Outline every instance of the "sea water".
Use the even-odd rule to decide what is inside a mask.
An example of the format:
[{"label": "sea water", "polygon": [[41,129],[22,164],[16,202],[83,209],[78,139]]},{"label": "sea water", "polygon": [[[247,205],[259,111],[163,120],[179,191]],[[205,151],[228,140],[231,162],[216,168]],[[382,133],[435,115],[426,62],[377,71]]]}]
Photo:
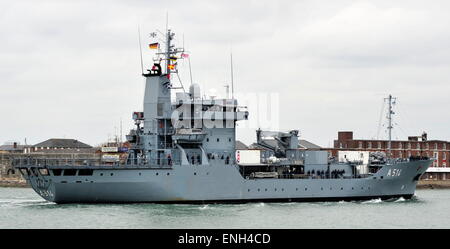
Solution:
[{"label": "sea water", "polygon": [[45,201],[30,188],[0,188],[0,228],[395,228],[450,228],[450,190],[417,190],[415,195],[410,201],[402,198],[385,201],[377,199],[367,201],[341,202],[293,203],[264,203],[230,204],[188,205],[174,204],[68,204],[60,205]]}]

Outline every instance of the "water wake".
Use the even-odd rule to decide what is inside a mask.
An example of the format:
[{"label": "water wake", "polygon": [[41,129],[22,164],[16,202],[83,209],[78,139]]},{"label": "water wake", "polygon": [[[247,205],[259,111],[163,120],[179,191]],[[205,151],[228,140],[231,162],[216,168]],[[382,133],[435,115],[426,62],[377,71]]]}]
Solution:
[{"label": "water wake", "polygon": [[374,199],[366,201],[363,201],[362,204],[376,204],[384,202],[380,199],[382,198],[377,198],[379,199]]},{"label": "water wake", "polygon": [[198,208],[201,210],[205,210],[210,209],[212,208],[208,205],[204,205],[204,206]]},{"label": "water wake", "polygon": [[27,206],[33,206],[44,205],[53,204],[44,200],[23,199],[8,199],[6,200],[1,200],[0,202],[0,206],[3,207],[8,207]]},{"label": "water wake", "polygon": [[407,200],[402,197],[401,197],[394,201],[395,202],[404,202]]}]

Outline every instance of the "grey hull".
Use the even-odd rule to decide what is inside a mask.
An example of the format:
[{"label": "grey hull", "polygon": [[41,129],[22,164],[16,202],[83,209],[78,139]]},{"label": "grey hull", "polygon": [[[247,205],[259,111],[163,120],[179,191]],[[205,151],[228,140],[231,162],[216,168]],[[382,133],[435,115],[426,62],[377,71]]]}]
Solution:
[{"label": "grey hull", "polygon": [[[412,161],[383,166],[377,173],[367,178],[333,179],[243,179],[236,166],[230,165],[175,165],[170,169],[95,169],[92,176],[31,176],[27,179],[35,191],[48,201],[59,203],[131,203],[144,202],[167,203],[228,203],[247,202],[323,201],[364,200],[378,198],[386,199],[396,197],[411,198],[414,194],[418,178],[423,174],[433,161]],[[391,174],[400,170],[401,174]]]}]

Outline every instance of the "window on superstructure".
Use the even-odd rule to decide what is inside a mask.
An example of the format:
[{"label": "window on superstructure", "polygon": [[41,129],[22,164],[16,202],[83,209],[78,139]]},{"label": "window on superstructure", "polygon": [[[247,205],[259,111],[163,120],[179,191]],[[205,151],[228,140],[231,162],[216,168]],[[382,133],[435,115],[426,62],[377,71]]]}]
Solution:
[{"label": "window on superstructure", "polygon": [[359,148],[362,148],[363,144],[360,140],[359,144]]},{"label": "window on superstructure", "polygon": [[75,176],[77,171],[76,169],[65,169],[63,175],[66,176]]},{"label": "window on superstructure", "polygon": [[372,148],[372,142],[368,142],[368,147],[369,149]]},{"label": "window on superstructure", "polygon": [[408,143],[408,149],[411,149],[411,143]]},{"label": "window on superstructure", "polygon": [[379,143],[378,141],[378,149],[381,149],[381,145],[382,146],[380,141]]},{"label": "window on superstructure", "polygon": [[417,149],[420,149],[420,143],[417,143]]},{"label": "window on superstructure", "polygon": [[62,169],[53,169],[52,172],[54,176],[60,176],[62,172]]},{"label": "window on superstructure", "polygon": [[83,176],[89,176],[93,175],[93,170],[91,169],[80,169],[78,175]]},{"label": "window on superstructure", "polygon": [[438,150],[438,144],[436,142],[434,145],[435,148],[433,149]]}]

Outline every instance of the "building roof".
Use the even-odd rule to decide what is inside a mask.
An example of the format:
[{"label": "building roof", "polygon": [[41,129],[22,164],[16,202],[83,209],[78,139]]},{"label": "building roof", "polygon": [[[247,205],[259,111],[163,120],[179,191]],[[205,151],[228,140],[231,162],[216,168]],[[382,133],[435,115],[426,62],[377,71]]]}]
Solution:
[{"label": "building roof", "polygon": [[4,144],[6,145],[1,145],[0,147],[0,151],[22,151],[26,148],[30,146],[20,145],[16,145],[16,146],[15,148],[13,144]]},{"label": "building roof", "polygon": [[42,147],[47,148],[45,147],[54,148],[91,148],[93,147],[87,144],[86,144],[74,139],[62,139],[52,138],[37,144],[32,147]]},{"label": "building roof", "polygon": [[238,140],[236,141],[236,145],[235,149],[238,150],[244,150],[248,149],[248,146],[246,145],[242,142]]}]

